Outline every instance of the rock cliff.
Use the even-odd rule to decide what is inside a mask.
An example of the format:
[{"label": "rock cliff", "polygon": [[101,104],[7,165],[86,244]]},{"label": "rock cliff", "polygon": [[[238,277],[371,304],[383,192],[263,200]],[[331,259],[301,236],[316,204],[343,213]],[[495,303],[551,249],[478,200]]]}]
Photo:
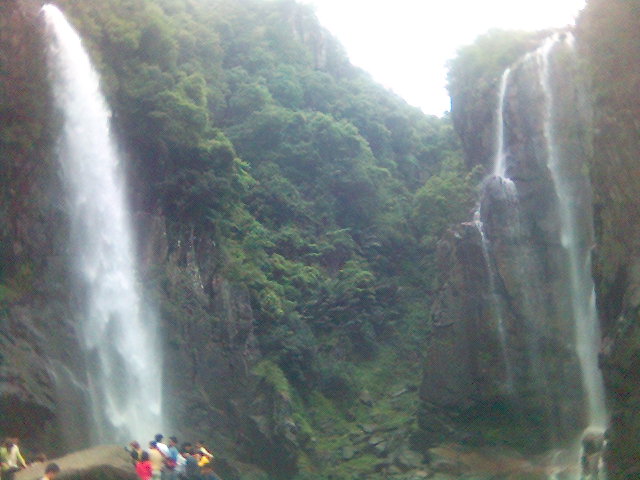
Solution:
[{"label": "rock cliff", "polygon": [[0,404],[4,413],[0,419],[0,430],[31,438],[32,448],[44,448],[45,444],[79,446],[86,440],[79,427],[83,424],[83,389],[77,378],[82,367],[69,359],[77,358],[78,349],[70,306],[74,300],[69,288],[65,228],[67,224],[60,181],[53,158],[51,137],[55,128],[50,105],[38,18],[39,2],[7,1],[0,5],[0,61],[3,66],[0,76],[0,122],[3,126],[0,138],[0,155],[3,173],[0,188],[2,207],[0,295]]},{"label": "rock cliff", "polygon": [[639,237],[640,202],[637,193],[640,186],[640,173],[638,159],[640,144],[638,121],[640,117],[640,98],[638,94],[640,67],[636,60],[640,54],[640,10],[634,2],[591,0],[578,23],[578,34],[584,55],[588,62],[588,73],[592,86],[594,109],[594,150],[590,170],[594,191],[594,204],[596,232],[596,243],[594,251],[594,268],[601,321],[605,331],[601,360],[607,388],[611,419],[608,460],[610,478],[618,479],[637,478],[639,470],[637,460],[640,453],[640,416],[636,405],[640,396],[640,384],[638,380],[640,344],[639,289],[640,246]]},{"label": "rock cliff", "polygon": [[[574,84],[575,69],[567,51],[559,49],[550,59],[553,64],[552,92],[545,92],[541,75],[541,51],[530,52],[512,66],[502,103],[504,133],[493,144],[499,143],[505,156],[506,173],[485,178],[475,222],[461,226],[451,238],[444,241],[439,270],[443,276],[443,290],[435,304],[436,317],[431,342],[428,346],[422,395],[427,410],[422,416],[422,426],[429,428],[429,412],[441,412],[447,417],[449,430],[469,442],[509,444],[526,451],[544,450],[571,441],[587,424],[584,395],[575,341],[567,250],[563,244],[558,195],[548,165],[551,147],[545,125],[550,94],[562,100],[555,110],[563,113],[564,126],[571,136],[559,132],[563,161],[571,172],[570,181],[580,193],[573,201],[589,206],[589,185],[580,169],[586,160],[589,147],[588,114],[579,90]],[[590,232],[588,221],[584,231]]]},{"label": "rock cliff", "polygon": [[[0,298],[0,432],[24,438],[27,451],[59,454],[87,446],[91,425],[82,355],[76,330],[75,303],[68,245],[69,223],[63,186],[55,154],[56,114],[51,107],[39,12],[41,1],[7,1],[0,4],[0,87],[1,159],[4,172],[0,184],[2,203]],[[194,235],[194,228],[168,224],[163,214],[134,213],[139,228],[138,249],[142,263],[141,279],[150,295],[155,296],[165,322],[161,327],[166,340],[164,369],[167,425],[182,438],[213,441],[221,469],[229,479],[258,467],[278,478],[295,474],[299,447],[296,424],[291,417],[291,401],[253,369],[261,358],[254,334],[254,317],[246,289],[235,285],[223,276],[224,265],[210,237]]]}]

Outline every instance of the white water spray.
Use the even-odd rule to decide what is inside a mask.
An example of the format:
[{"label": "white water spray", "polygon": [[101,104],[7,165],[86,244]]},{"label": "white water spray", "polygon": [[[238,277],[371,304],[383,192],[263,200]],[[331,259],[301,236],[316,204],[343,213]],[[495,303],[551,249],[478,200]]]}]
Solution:
[{"label": "white water spray", "polygon": [[513,370],[509,355],[507,333],[505,325],[503,310],[500,298],[496,290],[495,280],[496,276],[491,260],[488,241],[485,236],[483,224],[481,220],[480,206],[475,213],[473,222],[481,237],[481,245],[484,262],[487,268],[488,282],[492,312],[496,317],[498,333],[505,370],[506,384],[507,390],[510,394],[514,393],[514,379]]},{"label": "white water spray", "polygon": [[577,195],[576,188],[567,177],[558,146],[555,132],[557,127],[554,123],[554,97],[551,85],[551,72],[550,57],[555,47],[564,44],[573,53],[573,37],[567,34],[562,41],[558,36],[551,37],[537,52],[537,59],[539,63],[540,81],[545,94],[546,104],[544,128],[548,151],[548,165],[558,198],[558,209],[561,222],[561,244],[567,252],[572,311],[576,340],[576,348],[581,368],[584,386],[587,396],[590,428],[605,431],[607,424],[603,379],[597,363],[600,341],[600,333],[595,298],[595,292],[591,269],[591,247],[593,243],[593,228],[590,222],[588,232],[579,226],[580,206],[576,201]]},{"label": "white water spray", "polygon": [[493,175],[502,178],[506,178],[506,153],[504,147],[504,106],[511,69],[507,68],[502,74],[498,94],[498,102],[496,114],[496,128],[495,153]]},{"label": "white water spray", "polygon": [[93,436],[95,443],[118,442],[134,439],[145,441],[161,428],[161,358],[155,317],[145,308],[136,276],[133,239],[118,153],[110,134],[110,111],[100,90],[99,78],[79,37],[60,11],[54,5],[46,5],[42,8],[49,37],[48,57],[50,65],[55,105],[62,115],[62,129],[58,152],[66,184],[72,222],[72,245],[81,303],[79,332],[87,355],[87,376],[90,389],[95,430]]}]

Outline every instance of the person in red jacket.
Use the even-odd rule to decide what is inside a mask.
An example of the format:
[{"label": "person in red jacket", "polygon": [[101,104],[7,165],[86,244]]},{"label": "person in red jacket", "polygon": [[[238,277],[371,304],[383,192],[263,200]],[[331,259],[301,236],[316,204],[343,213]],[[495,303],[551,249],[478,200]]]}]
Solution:
[{"label": "person in red jacket", "polygon": [[149,452],[143,451],[139,460],[136,465],[136,470],[137,474],[141,480],[151,480],[153,475],[153,471],[152,466],[150,461]]}]

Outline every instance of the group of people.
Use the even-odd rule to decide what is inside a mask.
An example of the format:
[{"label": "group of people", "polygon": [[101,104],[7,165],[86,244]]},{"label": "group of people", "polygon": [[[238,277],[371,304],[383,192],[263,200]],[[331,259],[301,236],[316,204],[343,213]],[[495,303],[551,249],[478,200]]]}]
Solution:
[{"label": "group of people", "polygon": [[[15,474],[19,471],[27,467],[27,463],[22,455],[20,451],[18,438],[5,438],[0,447],[0,480],[14,480]],[[45,468],[45,473],[41,480],[54,480],[60,471],[60,467],[55,463],[49,463]],[[43,456],[39,456],[35,461],[44,463],[47,459]]]},{"label": "group of people", "polygon": [[164,436],[158,433],[145,451],[137,441],[130,442],[129,450],[137,473],[141,480],[219,480],[213,469],[213,454],[209,452],[202,442],[198,442],[194,445],[188,442],[184,443],[178,449],[178,438],[171,436],[168,443],[164,443]]}]

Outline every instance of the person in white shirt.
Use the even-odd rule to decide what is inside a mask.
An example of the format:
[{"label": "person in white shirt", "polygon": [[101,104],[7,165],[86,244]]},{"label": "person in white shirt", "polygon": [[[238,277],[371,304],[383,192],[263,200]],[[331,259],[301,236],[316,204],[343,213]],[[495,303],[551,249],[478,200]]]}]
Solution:
[{"label": "person in white shirt", "polygon": [[156,446],[157,448],[164,457],[169,457],[169,450],[168,446],[164,443],[162,442],[163,438],[163,434],[157,434],[155,437]]}]

